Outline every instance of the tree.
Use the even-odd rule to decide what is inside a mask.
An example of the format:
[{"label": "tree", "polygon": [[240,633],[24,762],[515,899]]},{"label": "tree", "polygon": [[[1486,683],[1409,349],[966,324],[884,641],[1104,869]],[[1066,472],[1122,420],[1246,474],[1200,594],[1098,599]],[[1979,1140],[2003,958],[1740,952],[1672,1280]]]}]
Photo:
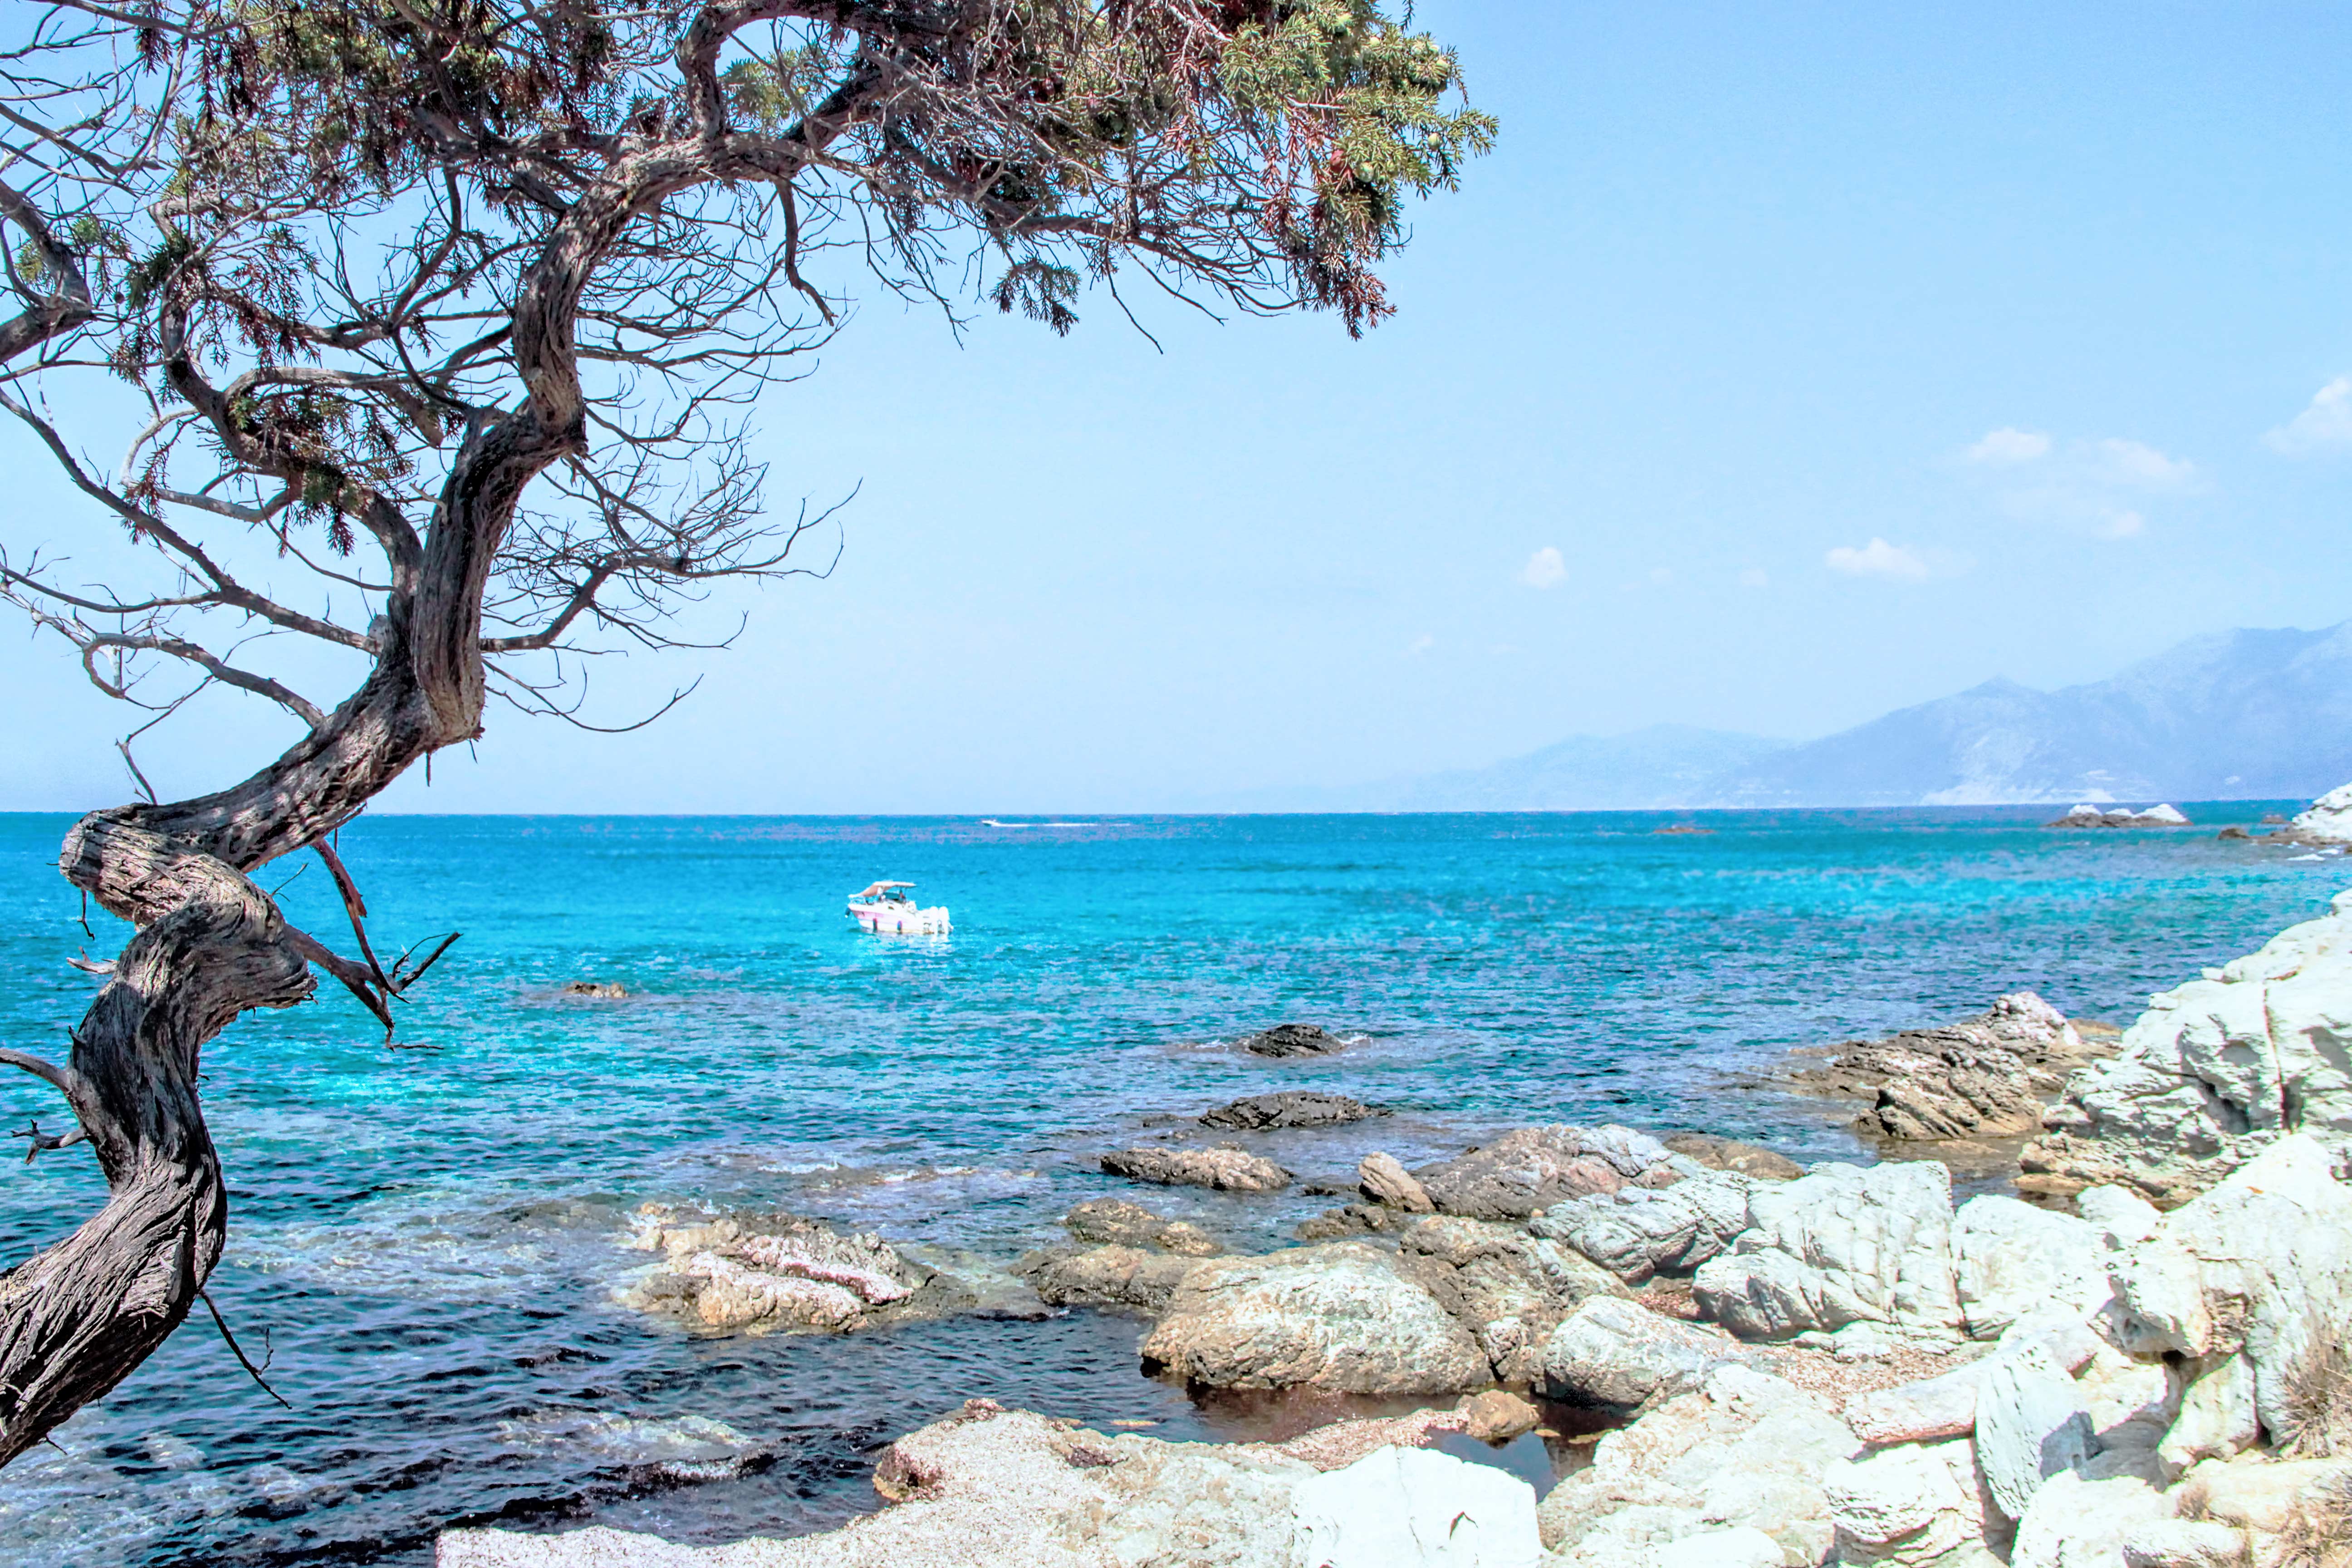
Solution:
[{"label": "tree", "polygon": [[[167,7],[59,0],[19,55],[13,163],[65,172],[5,206],[26,320],[0,372],[0,404],[161,569],[153,586],[71,587],[39,553],[0,558],[0,593],[79,651],[99,688],[166,718],[199,689],[225,685],[277,703],[301,730],[289,748],[239,784],[189,801],[147,799],[85,816],[65,839],[60,868],[88,896],[137,927],[59,1062],[0,1051],[65,1096],[76,1128],[35,1151],[88,1140],[110,1185],[106,1206],[71,1236],[0,1278],[0,1461],[126,1376],[189,1312],[224,1243],[226,1196],[194,1088],[200,1050],[243,1012],[306,1001],[321,968],[383,1021],[440,951],[379,963],[331,836],[408,766],[480,733],[488,700],[574,717],[584,657],[693,643],[677,616],[714,581],[810,570],[791,552],[819,519],[769,520],[746,437],[754,396],[836,330],[848,273],[948,307],[975,297],[1066,333],[1083,291],[1143,285],[1208,310],[1331,310],[1357,334],[1390,311],[1373,268],[1402,241],[1406,201],[1444,186],[1492,139],[1492,121],[1461,103],[1454,57],[1360,0],[190,0]],[[250,873],[306,848],[322,857],[349,908],[356,958],[289,924]],[[303,695],[269,651],[293,638],[349,661],[357,684],[331,709]],[[121,416],[119,464],[95,467],[68,426]]]}]

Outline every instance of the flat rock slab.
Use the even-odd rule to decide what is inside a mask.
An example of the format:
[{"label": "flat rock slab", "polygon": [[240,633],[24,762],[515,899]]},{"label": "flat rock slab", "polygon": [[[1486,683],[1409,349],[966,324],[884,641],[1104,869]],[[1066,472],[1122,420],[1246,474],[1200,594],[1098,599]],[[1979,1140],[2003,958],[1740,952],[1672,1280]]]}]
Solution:
[{"label": "flat rock slab", "polygon": [[1387,1113],[1345,1096],[1307,1091],[1286,1091],[1244,1098],[1206,1112],[1199,1120],[1204,1125],[1227,1130],[1252,1131],[1344,1125]]},{"label": "flat rock slab", "polygon": [[1978,1384],[1975,1432],[1978,1464],[1992,1500],[2011,1520],[2023,1519],[2036,1494],[2054,1477],[2081,1468],[2096,1447],[2088,1413],[2077,1386],[2053,1357],[2039,1345],[2029,1345],[1990,1364]]},{"label": "flat rock slab", "polygon": [[1192,1184],[1219,1190],[1243,1192],[1276,1192],[1291,1182],[1291,1173],[1273,1162],[1234,1147],[1210,1149],[1137,1148],[1103,1155],[1100,1163],[1106,1173],[1133,1180],[1163,1184]]}]

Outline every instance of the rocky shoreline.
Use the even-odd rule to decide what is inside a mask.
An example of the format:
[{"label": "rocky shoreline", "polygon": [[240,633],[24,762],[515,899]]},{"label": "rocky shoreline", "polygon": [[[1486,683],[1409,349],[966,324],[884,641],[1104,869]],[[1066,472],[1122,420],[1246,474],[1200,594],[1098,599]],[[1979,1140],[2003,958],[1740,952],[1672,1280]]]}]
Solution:
[{"label": "rocky shoreline", "polygon": [[[1068,1239],[1014,1265],[1043,1307],[1137,1314],[1142,1368],[1201,1390],[1305,1392],[1423,1403],[1402,1423],[1342,1423],[1286,1445],[1168,1443],[977,1404],[893,1443],[876,1472],[887,1509],[824,1535],[693,1549],[600,1529],[551,1536],[467,1529],[440,1538],[443,1568],[1031,1563],[1293,1568],[1793,1568],[1833,1563],[1942,1568],[2352,1568],[2352,892],[2258,951],[2162,995],[2118,1038],[2084,1030],[2028,993],[2004,996],[1977,1018],[1843,1047],[1793,1071],[1797,1089],[1844,1102],[1886,1160],[1801,1167],[1756,1146],[1622,1127],[1530,1126],[1416,1170],[1382,1152],[1362,1159],[1349,1200],[1300,1226],[1301,1246],[1235,1254],[1210,1228],[1112,1198],[1071,1210]],[[973,1292],[879,1242],[789,1219],[653,1212],[640,1217],[636,1245],[661,1257],[623,1299],[711,1331],[852,1331],[915,1314],[968,1310]],[[1134,1180],[1248,1194],[1289,1184],[1290,1172],[1245,1150],[1146,1148],[1109,1154],[1103,1166]],[[1438,1446],[1554,1437],[1576,1409],[1606,1433],[1547,1490]],[[1371,1108],[1263,1095],[1208,1124],[1261,1130],[1361,1120]],[[1986,1190],[1955,1203],[1954,1173],[2006,1167],[2022,1197]]]}]

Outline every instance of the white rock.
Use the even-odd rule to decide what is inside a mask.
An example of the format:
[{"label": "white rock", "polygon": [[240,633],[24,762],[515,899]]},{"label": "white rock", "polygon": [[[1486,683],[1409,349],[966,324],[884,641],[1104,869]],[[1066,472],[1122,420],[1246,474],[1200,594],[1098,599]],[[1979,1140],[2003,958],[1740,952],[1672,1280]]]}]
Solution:
[{"label": "white rock", "polygon": [[2152,998],[2150,1007],[2126,1033],[2117,1057],[2078,1071],[2043,1121],[2050,1132],[2024,1152],[2024,1169],[2096,1184],[2126,1183],[2165,1203],[2178,1203],[2209,1187],[2267,1146],[2293,1131],[2312,1132],[2340,1152],[2352,1137],[2352,894],[2340,894],[2326,917],[2288,928],[2260,950],[2221,967],[2219,978],[2194,981]]},{"label": "white rock", "polygon": [[1972,1338],[1995,1338],[2024,1314],[2054,1310],[2086,1319],[2110,1298],[2102,1235],[2091,1222],[2036,1207],[2011,1197],[1986,1194],[1962,1205],[1954,1216],[1953,1241],[1958,1297]]},{"label": "white rock", "polygon": [[2085,1189],[2075,1197],[2078,1215],[2117,1246],[2127,1245],[2144,1239],[2153,1232],[2161,1219],[2161,1212],[2134,1190],[2116,1184],[2103,1184]]},{"label": "white rock", "polygon": [[1952,1254],[1948,1171],[1938,1163],[1888,1163],[1866,1169],[1834,1163],[1817,1164],[1806,1176],[1781,1184],[1759,1184],[1748,1194],[1751,1227],[1739,1236],[1731,1251],[1702,1266],[1693,1281],[1695,1296],[1703,1313],[1747,1338],[1775,1338],[1807,1330],[1835,1330],[1855,1321],[1891,1323],[1914,1334],[1950,1335],[1963,1325]]},{"label": "white rock", "polygon": [[2158,1442],[2158,1454],[2170,1471],[2177,1473],[2205,1458],[2228,1458],[2253,1446],[2260,1438],[2260,1423],[2255,1399],[2255,1370],[2250,1358],[2239,1352],[2189,1363],[2176,1418]]},{"label": "white rock", "polygon": [[1834,1537],[1820,1478],[1831,1461],[1851,1455],[1858,1447],[1850,1430],[1817,1398],[1782,1381],[1737,1365],[1717,1367],[1701,1390],[1668,1400],[1634,1423],[1602,1438],[1589,1468],[1567,1477],[1544,1500],[1538,1511],[1545,1540],[1566,1568],[1623,1568],[1656,1548],[1711,1531],[1753,1527],[1780,1543],[1784,1563],[1820,1563],[1829,1553]]},{"label": "white rock", "polygon": [[2018,1528],[2010,1558],[2011,1568],[2116,1568],[2122,1560],[2123,1542],[2137,1526],[2170,1516],[2172,1507],[2163,1494],[2144,1480],[2127,1476],[2093,1481],[2074,1472],[2062,1472],[2042,1486]]},{"label": "white rock", "polygon": [[1613,1194],[1596,1194],[1557,1205],[1529,1223],[1536,1234],[1559,1240],[1633,1283],[1639,1283],[1659,1271],[1688,1271],[1716,1256],[1748,1224],[1748,1195],[1756,1180],[1736,1173],[1701,1170],[1664,1190],[1628,1186]]},{"label": "white rock", "polygon": [[1780,1544],[1770,1536],[1749,1526],[1707,1531],[1658,1546],[1635,1560],[1640,1568],[1781,1568],[1785,1559]]},{"label": "white rock", "polygon": [[1884,1449],[1860,1460],[1834,1462],[1825,1470],[1822,1484],[1837,1534],[1839,1561],[1848,1563],[1925,1564],[1970,1541],[1981,1541],[1990,1504],[1979,1484],[1973,1444],[1964,1438],[1953,1441],[1904,1445]]},{"label": "white rock", "polygon": [[2063,1368],[2039,1345],[2030,1345],[1993,1362],[1979,1386],[1975,1436],[1978,1463],[1991,1498],[2007,1517],[2021,1520],[2036,1494],[2053,1476],[2075,1468],[2089,1458],[2094,1445],[2090,1417],[2074,1384]]},{"label": "white rock", "polygon": [[2290,825],[2290,831],[2305,839],[2352,844],[2352,783],[2331,791],[2314,801],[2306,810],[2297,815]]},{"label": "white rock", "polygon": [[2125,1568],[2242,1568],[2248,1560],[2249,1544],[2243,1531],[2212,1521],[2165,1519],[2147,1521],[2134,1528],[2123,1538],[2122,1555]]},{"label": "white rock", "polygon": [[1301,1568],[1536,1568],[1541,1554],[1533,1490],[1527,1483],[1491,1467],[1474,1465],[1434,1450],[1384,1447],[1346,1468],[1303,1480],[1296,1490]]},{"label": "white rock", "polygon": [[1538,1387],[1549,1397],[1579,1405],[1630,1407],[1699,1387],[1716,1366],[1735,1362],[1753,1364],[1754,1353],[1717,1328],[1678,1321],[1629,1300],[1599,1296],[1588,1300],[1557,1328],[1542,1347]]},{"label": "white rock", "polygon": [[[2210,1192],[2167,1216],[2155,1234],[2126,1250],[2114,1266],[2116,1337],[2126,1348],[2143,1355],[2172,1352],[2211,1367],[2217,1359],[2242,1353],[2252,1369],[2253,1405],[2263,1426],[2274,1433],[2289,1430],[2286,1388],[2315,1343],[2340,1342],[2352,1333],[2352,1187],[2335,1179],[2330,1150],[2306,1134],[2282,1139]],[[2192,1387],[2181,1417],[2221,1407]]]}]

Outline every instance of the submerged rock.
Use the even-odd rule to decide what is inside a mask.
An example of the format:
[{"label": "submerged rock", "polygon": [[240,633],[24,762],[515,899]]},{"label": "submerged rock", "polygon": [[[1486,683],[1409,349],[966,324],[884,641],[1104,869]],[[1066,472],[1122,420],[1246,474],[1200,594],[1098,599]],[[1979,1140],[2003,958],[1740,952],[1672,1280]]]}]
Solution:
[{"label": "submerged rock", "polygon": [[1902,1032],[1880,1040],[1848,1042],[1825,1067],[1800,1068],[1790,1076],[1799,1087],[1811,1092],[1868,1099],[1873,1104],[1856,1126],[1873,1136],[1908,1141],[1974,1140],[2027,1135],[2041,1127],[2043,1098],[2061,1089],[2066,1074],[2100,1053],[2064,1016],[2032,992],[2001,995],[1983,1015],[1946,1026]]},{"label": "submerged rock", "polygon": [[1100,1163],[1106,1173],[1133,1180],[1163,1184],[1192,1184],[1220,1190],[1255,1193],[1277,1191],[1290,1184],[1291,1173],[1273,1162],[1228,1144],[1210,1149],[1135,1148],[1102,1156]]},{"label": "submerged rock", "polygon": [[2162,1206],[2177,1205],[2218,1182],[2273,1142],[2294,1132],[2310,1132],[2339,1150],[2352,1143],[2352,1070],[2346,1066],[2352,1039],[2352,892],[2335,898],[2327,915],[2283,931],[2258,951],[2152,999],[2150,1008],[2125,1033],[2117,1058],[2076,1073],[2043,1121],[2048,1132],[2023,1153],[2024,1170],[2068,1184],[2119,1184],[2134,1187]]},{"label": "submerged rock", "polygon": [[1170,1220],[1135,1204],[1113,1197],[1082,1202],[1066,1214],[1063,1223],[1075,1239],[1085,1243],[1148,1248],[1187,1257],[1209,1257],[1223,1250],[1222,1245],[1202,1229],[1187,1221]]},{"label": "submerged rock", "polygon": [[1308,1387],[1371,1394],[1455,1394],[1483,1386],[1492,1378],[1486,1354],[1426,1288],[1402,1275],[1393,1256],[1360,1243],[1340,1242],[1280,1251],[1265,1257],[1208,1259],[1184,1274],[1161,1320],[1140,1347],[1145,1365],[1203,1385],[1244,1388]]},{"label": "submerged rock", "polygon": [[1272,1059],[1331,1054],[1342,1050],[1348,1043],[1319,1026],[1288,1022],[1246,1037],[1239,1042],[1242,1050]]},{"label": "submerged rock", "polygon": [[630,994],[623,984],[615,982],[572,981],[563,985],[560,992],[562,995],[602,999],[626,999]]},{"label": "submerged rock", "polygon": [[1387,1114],[1346,1096],[1294,1090],[1248,1097],[1208,1111],[1199,1119],[1204,1126],[1244,1131],[1272,1130],[1341,1125]]},{"label": "submerged rock", "polygon": [[620,1293],[623,1303],[650,1312],[677,1316],[700,1328],[729,1331],[843,1332],[955,1310],[971,1299],[959,1283],[903,1256],[871,1234],[844,1236],[815,1221],[773,1213],[700,1214],[648,1203],[633,1217],[631,1247],[663,1254],[663,1260]]}]

